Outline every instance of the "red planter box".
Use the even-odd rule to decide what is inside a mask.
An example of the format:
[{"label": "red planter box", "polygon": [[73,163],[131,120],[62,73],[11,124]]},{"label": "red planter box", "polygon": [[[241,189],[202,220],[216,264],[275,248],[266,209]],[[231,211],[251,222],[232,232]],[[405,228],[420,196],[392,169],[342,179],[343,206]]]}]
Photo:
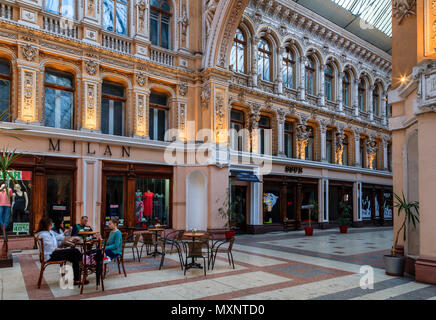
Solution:
[{"label": "red planter box", "polygon": [[314,231],[313,227],[306,227],[304,228],[305,232],[305,235],[308,236],[312,236],[313,234],[313,229]]},{"label": "red planter box", "polygon": [[340,230],[340,233],[347,233],[348,227],[349,226],[339,226]]}]

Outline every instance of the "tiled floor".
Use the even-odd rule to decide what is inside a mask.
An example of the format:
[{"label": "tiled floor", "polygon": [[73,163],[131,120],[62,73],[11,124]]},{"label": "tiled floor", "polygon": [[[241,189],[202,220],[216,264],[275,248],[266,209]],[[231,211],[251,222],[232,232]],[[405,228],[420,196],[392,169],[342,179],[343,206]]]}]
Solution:
[{"label": "tiled floor", "polygon": [[[96,290],[95,278],[91,276],[91,283],[85,287],[84,294],[80,295],[79,289],[62,289],[59,284],[60,271],[57,266],[47,267],[41,289],[36,286],[39,273],[39,262],[35,251],[25,251],[14,254],[14,268],[0,269],[0,285],[1,299],[118,299],[141,300],[170,299],[180,300],[201,299],[252,299],[256,300],[275,299],[283,300],[298,299],[371,299],[375,300],[394,299],[436,299],[436,286],[418,283],[408,278],[395,278],[384,275],[382,256],[388,251],[392,243],[392,230],[387,228],[350,229],[349,234],[340,234],[336,229],[328,230],[316,230],[314,237],[305,237],[302,231],[285,233],[281,232],[263,235],[239,235],[234,249],[235,270],[230,267],[225,255],[217,259],[215,269],[204,276],[202,270],[189,270],[186,277],[181,270],[177,255],[167,256],[163,270],[158,270],[160,260],[148,257],[134,263],[130,251],[126,255],[126,265],[127,277],[118,274],[117,266],[112,266],[110,275],[105,281],[105,291]],[[360,289],[361,274],[360,268],[365,265],[374,267],[374,289]]]}]

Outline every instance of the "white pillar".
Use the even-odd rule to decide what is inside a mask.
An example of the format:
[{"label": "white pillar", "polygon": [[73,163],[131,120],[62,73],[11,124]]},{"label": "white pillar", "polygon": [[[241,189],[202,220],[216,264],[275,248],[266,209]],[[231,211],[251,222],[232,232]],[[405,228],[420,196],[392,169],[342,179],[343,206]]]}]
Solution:
[{"label": "white pillar", "polygon": [[251,197],[250,218],[250,224],[253,225],[261,225],[260,211],[262,207],[261,204],[261,183],[255,182],[251,182]]},{"label": "white pillar", "polygon": [[386,125],[387,123],[387,94],[386,96],[384,92],[381,101],[381,105],[382,111],[381,111],[383,119],[382,121],[383,125]]},{"label": "white pillar", "polygon": [[319,207],[319,222],[329,222],[329,180],[327,179],[320,179],[321,186],[320,189],[321,193],[319,199],[321,199]]},{"label": "white pillar", "polygon": [[362,221],[361,209],[362,205],[362,183],[360,182],[354,182],[353,187],[353,220],[356,221]]},{"label": "white pillar", "polygon": [[320,139],[321,157],[321,161],[323,162],[327,162],[326,155],[326,137],[327,125],[323,123],[321,123],[320,126]]},{"label": "white pillar", "polygon": [[368,97],[368,103],[367,107],[369,110],[369,119],[371,122],[374,118],[373,105],[373,94],[374,86],[370,86],[369,88]]},{"label": "white pillar", "polygon": [[283,80],[282,82],[283,74],[283,68],[282,66],[283,56],[285,52],[285,48],[281,47],[277,49],[277,58],[278,56],[277,63],[277,68],[278,70],[276,79],[275,83],[276,91],[277,94],[282,94],[283,92]]},{"label": "white pillar", "polygon": [[307,58],[308,57],[303,56],[301,57],[300,58],[300,82],[298,90],[299,90],[299,100],[303,101],[304,99],[305,101],[305,69]]},{"label": "white pillar", "polygon": [[259,37],[254,37],[252,43],[252,69],[251,67],[252,83],[253,87],[257,87],[258,81],[258,46],[260,39]]},{"label": "white pillar", "polygon": [[355,154],[355,166],[359,167],[361,165],[360,160],[361,160],[360,149],[360,132],[359,132],[355,130],[354,132],[354,136]]},{"label": "white pillar", "polygon": [[321,64],[319,70],[320,77],[320,81],[319,88],[320,88],[319,93],[319,105],[322,107],[326,106],[325,105],[326,96],[325,87],[325,71],[326,65],[322,64]]},{"label": "white pillar", "polygon": [[359,116],[359,97],[358,90],[359,80],[354,79],[353,81],[352,88],[353,92],[352,97],[353,101],[353,105],[355,109],[355,116]]},{"label": "white pillar", "polygon": [[338,82],[338,110],[339,112],[343,112],[343,85],[342,80],[344,76],[344,72],[340,72],[337,84]]},{"label": "white pillar", "polygon": [[277,125],[278,131],[277,129],[278,141],[278,156],[285,156],[284,139],[284,129],[285,117],[285,113],[283,112],[278,112],[277,115]]},{"label": "white pillar", "polygon": [[383,170],[388,170],[388,141],[386,137],[383,137],[382,141],[383,149]]}]

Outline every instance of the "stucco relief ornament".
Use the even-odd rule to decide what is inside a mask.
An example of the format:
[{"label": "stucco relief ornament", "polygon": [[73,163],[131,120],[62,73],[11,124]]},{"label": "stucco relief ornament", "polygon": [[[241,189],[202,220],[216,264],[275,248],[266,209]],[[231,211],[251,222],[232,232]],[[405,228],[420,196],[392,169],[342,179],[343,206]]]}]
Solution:
[{"label": "stucco relief ornament", "polygon": [[138,11],[139,27],[140,31],[144,31],[145,27],[145,17],[146,5],[146,1],[144,0],[140,0],[137,5],[138,7]]},{"label": "stucco relief ornament", "polygon": [[393,12],[393,17],[397,18],[398,24],[401,24],[403,19],[413,15],[416,15],[416,0],[393,0],[392,6]]},{"label": "stucco relief ornament", "polygon": [[205,84],[202,90],[201,95],[201,104],[203,108],[208,108],[209,101],[210,97],[210,88],[208,84]]},{"label": "stucco relief ornament", "polygon": [[36,49],[36,48],[28,44],[26,44],[23,48],[23,54],[27,61],[33,61],[35,59],[37,50]]},{"label": "stucco relief ornament", "polygon": [[216,11],[219,1],[220,0],[207,0],[205,8],[206,8],[205,14],[206,20],[206,34],[208,34],[208,30],[209,31],[213,21]]},{"label": "stucco relief ornament", "polygon": [[89,75],[93,76],[97,73],[98,67],[98,63],[92,60],[87,60],[85,64],[86,70]]},{"label": "stucco relief ornament", "polygon": [[182,16],[179,21],[179,22],[181,26],[181,31],[182,35],[186,36],[187,34],[187,29],[189,24],[189,20],[186,9],[186,8],[185,4],[183,7],[183,11]]},{"label": "stucco relief ornament", "polygon": [[138,85],[142,87],[144,86],[146,81],[146,77],[145,73],[140,72],[140,73],[137,74],[136,78]]},{"label": "stucco relief ornament", "polygon": [[181,82],[179,85],[179,95],[184,96],[186,95],[188,88],[187,83],[185,82]]}]

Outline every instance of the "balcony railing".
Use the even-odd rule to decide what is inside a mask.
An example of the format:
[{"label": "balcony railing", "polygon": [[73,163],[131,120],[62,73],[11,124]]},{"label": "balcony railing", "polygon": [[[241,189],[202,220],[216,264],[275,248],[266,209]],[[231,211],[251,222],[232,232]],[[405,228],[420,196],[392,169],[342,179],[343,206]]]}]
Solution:
[{"label": "balcony railing", "polygon": [[43,15],[43,24],[42,28],[46,31],[58,35],[70,38],[78,39],[78,24],[73,21],[68,19],[64,19],[60,17],[55,17],[47,15]]},{"label": "balcony railing", "polygon": [[106,33],[102,33],[102,46],[108,49],[116,51],[127,54],[131,54],[131,43],[129,40],[118,37],[114,35]]},{"label": "balcony railing", "polygon": [[9,20],[13,20],[13,7],[10,5],[2,3],[0,3],[0,18],[6,19]]},{"label": "balcony railing", "polygon": [[161,64],[167,65],[170,66],[174,66],[175,60],[175,58],[173,54],[165,50],[160,49],[156,48],[151,48],[150,53],[150,57],[151,61]]}]

